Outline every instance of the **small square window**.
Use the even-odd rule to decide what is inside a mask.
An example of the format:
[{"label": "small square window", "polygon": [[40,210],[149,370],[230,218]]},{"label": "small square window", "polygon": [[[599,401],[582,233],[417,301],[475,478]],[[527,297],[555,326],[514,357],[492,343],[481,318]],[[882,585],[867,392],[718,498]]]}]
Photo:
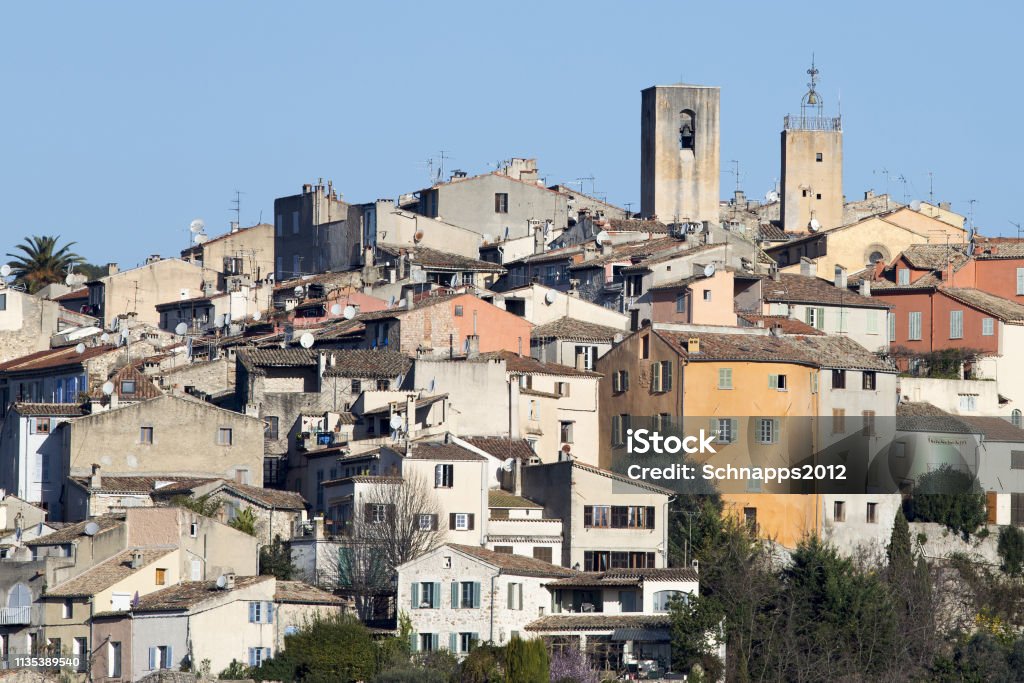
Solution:
[{"label": "small square window", "polygon": [[166,585],[166,568],[155,568],[155,585]]},{"label": "small square window", "polygon": [[469,515],[466,513],[455,513],[455,530],[469,530]]},{"label": "small square window", "polygon": [[822,162],[823,160],[823,153],[819,152],[817,153],[816,154],[816,162]]},{"label": "small square window", "polygon": [[455,306],[454,315],[457,317],[463,317],[464,313],[464,310],[462,305],[457,305]]},{"label": "small square window", "polygon": [[873,502],[868,502],[866,509],[866,521],[869,523],[877,523],[877,503]]},{"label": "small square window", "polygon": [[495,193],[494,198],[495,213],[508,213],[508,193]]},{"label": "small square window", "polygon": [[227,446],[232,446],[232,428],[226,428],[220,427],[218,431],[217,441],[218,445]]},{"label": "small square window", "polygon": [[845,521],[845,501],[834,501],[834,521],[839,522]]},{"label": "small square window", "polygon": [[154,431],[153,427],[140,427],[140,443],[145,444],[153,444]]},{"label": "small square window", "polygon": [[73,603],[72,599],[65,599],[62,604],[62,618],[68,619],[72,618],[73,612]]},{"label": "small square window", "polygon": [[136,382],[133,380],[122,380],[120,384],[120,394],[134,394],[136,391]]},{"label": "small square window", "polygon": [[703,300],[708,302],[712,301],[712,290],[707,289],[703,289]]},{"label": "small square window", "polygon": [[822,194],[821,193],[817,193],[816,195],[816,199],[819,200],[823,199],[822,198]]}]

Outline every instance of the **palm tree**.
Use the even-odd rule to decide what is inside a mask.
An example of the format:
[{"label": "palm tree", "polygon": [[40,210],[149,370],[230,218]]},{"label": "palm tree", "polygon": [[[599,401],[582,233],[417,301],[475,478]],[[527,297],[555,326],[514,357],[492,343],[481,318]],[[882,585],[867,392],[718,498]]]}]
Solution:
[{"label": "palm tree", "polygon": [[11,259],[10,264],[17,278],[14,282],[24,284],[29,293],[35,293],[48,284],[64,281],[68,267],[83,264],[85,259],[69,250],[75,243],[69,243],[58,250],[56,245],[61,236],[33,236],[25,239],[23,243],[14,247],[23,254],[7,254]]}]

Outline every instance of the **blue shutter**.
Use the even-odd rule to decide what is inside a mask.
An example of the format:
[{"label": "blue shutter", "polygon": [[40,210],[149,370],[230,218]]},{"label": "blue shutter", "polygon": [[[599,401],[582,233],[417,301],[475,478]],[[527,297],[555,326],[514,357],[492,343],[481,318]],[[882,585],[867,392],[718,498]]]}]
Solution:
[{"label": "blue shutter", "polygon": [[436,651],[439,650],[439,634],[431,634],[432,651]]},{"label": "blue shutter", "polygon": [[449,634],[449,648],[450,652],[454,653],[458,653],[458,635],[454,632]]},{"label": "blue shutter", "polygon": [[473,582],[473,608],[480,608],[481,592],[481,586],[480,582]]},{"label": "blue shutter", "polygon": [[436,581],[433,585],[433,591],[431,608],[439,608],[441,601],[440,594],[441,596],[441,583]]},{"label": "blue shutter", "polygon": [[459,607],[459,586],[458,582],[451,582],[451,608],[455,609]]},{"label": "blue shutter", "polygon": [[479,633],[474,632],[471,634],[471,638],[470,649],[474,649],[479,641]]},{"label": "blue shutter", "polygon": [[256,623],[255,603],[251,601],[248,605],[248,623]]},{"label": "blue shutter", "polygon": [[149,647],[149,664],[148,669],[153,671],[156,667],[157,651],[157,647]]},{"label": "blue shutter", "polygon": [[274,602],[267,602],[266,604],[267,624],[273,624],[274,616]]},{"label": "blue shutter", "polygon": [[255,648],[250,647],[248,650],[248,663],[251,668],[256,666]]},{"label": "blue shutter", "polygon": [[411,609],[418,609],[418,584],[414,582],[411,585],[411,589],[410,593],[411,597]]},{"label": "blue shutter", "polygon": [[166,668],[170,669],[174,667],[174,663],[173,648],[170,644],[167,647],[167,655]]},{"label": "blue shutter", "polygon": [[416,632],[412,632],[409,637],[410,639],[410,652],[414,653],[417,652],[418,647],[418,635]]}]

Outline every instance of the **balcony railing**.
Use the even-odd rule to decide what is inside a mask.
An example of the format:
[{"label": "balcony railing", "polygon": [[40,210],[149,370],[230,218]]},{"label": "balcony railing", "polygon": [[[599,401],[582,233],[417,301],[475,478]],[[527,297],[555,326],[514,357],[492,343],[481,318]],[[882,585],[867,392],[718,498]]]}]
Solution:
[{"label": "balcony railing", "polygon": [[798,115],[786,115],[784,118],[784,130],[791,130],[832,131],[841,131],[841,117],[810,116]]},{"label": "balcony railing", "polygon": [[27,625],[31,623],[31,606],[24,606],[22,607],[8,607],[0,608],[0,625]]}]

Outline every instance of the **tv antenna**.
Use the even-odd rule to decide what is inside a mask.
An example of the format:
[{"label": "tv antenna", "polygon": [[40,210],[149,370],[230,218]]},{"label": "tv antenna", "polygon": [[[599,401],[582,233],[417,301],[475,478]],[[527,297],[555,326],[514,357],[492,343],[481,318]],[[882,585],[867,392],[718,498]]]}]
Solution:
[{"label": "tv antenna", "polygon": [[1018,222],[1009,221],[1011,225],[1015,227],[1017,232],[1017,238],[1020,239],[1022,234],[1022,224]]},{"label": "tv antenna", "polygon": [[732,160],[730,162],[733,166],[733,170],[729,171],[734,175],[735,185],[735,191],[738,192],[741,190],[741,183],[740,162],[737,160]]},{"label": "tv antenna", "polygon": [[241,224],[240,217],[241,195],[246,193],[235,189],[234,192],[235,196],[232,201],[233,207],[231,210],[235,213],[236,217],[236,226],[240,228]]},{"label": "tv antenna", "polygon": [[979,200],[973,199],[968,200],[969,208],[969,222],[970,232],[974,230],[973,216],[974,212],[974,205]]},{"label": "tv antenna", "polygon": [[928,174],[929,180],[929,203],[934,205],[933,179],[933,172],[929,170]]},{"label": "tv antenna", "polygon": [[593,195],[595,192],[595,188],[596,178],[592,175],[575,179],[575,183],[579,184],[580,188],[580,192],[583,193],[583,185],[584,181],[589,181],[591,184],[591,194]]}]

